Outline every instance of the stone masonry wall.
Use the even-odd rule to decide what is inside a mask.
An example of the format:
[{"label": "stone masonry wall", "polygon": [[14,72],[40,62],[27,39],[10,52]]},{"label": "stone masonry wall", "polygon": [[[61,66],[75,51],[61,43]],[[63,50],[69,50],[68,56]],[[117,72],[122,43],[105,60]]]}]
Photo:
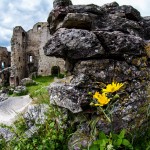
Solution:
[{"label": "stone masonry wall", "polygon": [[[6,47],[0,47],[0,70],[1,70],[10,66],[10,52],[8,52]],[[4,63],[4,67],[3,65]],[[5,68],[2,68],[3,67]]]},{"label": "stone masonry wall", "polygon": [[61,72],[64,72],[64,63],[63,59],[58,59],[54,57],[49,57],[44,55],[43,47],[50,37],[50,34],[47,27],[47,23],[45,22],[39,22],[34,25],[32,29],[26,32],[22,27],[15,27],[13,31],[13,34],[11,43],[12,47],[11,62],[11,66],[15,66],[15,71],[12,71],[10,79],[10,84],[18,85],[21,79],[22,79],[29,76],[34,73],[38,74],[39,75],[50,75],[52,66],[57,66],[57,64],[60,68]]},{"label": "stone masonry wall", "polygon": [[9,74],[10,62],[10,52],[8,52],[6,47],[0,47],[0,86],[1,86],[5,85],[9,83],[9,78],[10,72]]},{"label": "stone masonry wall", "polygon": [[11,67],[13,67],[16,69],[12,71],[10,77],[10,85],[18,85],[20,80],[26,77],[27,73],[26,72],[26,60],[25,62],[26,56],[26,52],[25,50],[27,45],[26,40],[27,40],[27,36],[25,30],[20,26],[18,26],[13,29],[13,35],[11,41]]}]

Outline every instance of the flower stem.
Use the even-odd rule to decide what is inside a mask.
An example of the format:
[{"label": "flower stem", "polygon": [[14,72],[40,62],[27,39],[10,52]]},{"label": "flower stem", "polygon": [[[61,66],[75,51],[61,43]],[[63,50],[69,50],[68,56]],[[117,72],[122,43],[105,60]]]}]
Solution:
[{"label": "flower stem", "polygon": [[111,120],[105,112],[103,108],[100,106],[100,108],[109,122],[111,123]]}]

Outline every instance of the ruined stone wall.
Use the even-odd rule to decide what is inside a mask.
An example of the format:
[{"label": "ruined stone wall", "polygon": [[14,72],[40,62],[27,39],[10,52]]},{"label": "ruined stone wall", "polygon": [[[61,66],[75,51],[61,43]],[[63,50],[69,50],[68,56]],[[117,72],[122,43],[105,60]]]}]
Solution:
[{"label": "ruined stone wall", "polygon": [[10,52],[8,52],[6,47],[0,47],[0,70],[1,70],[10,66]]},{"label": "ruined stone wall", "polygon": [[[26,68],[29,76],[31,74],[29,73],[36,72],[37,72],[38,68],[39,52],[40,40],[41,32],[40,25],[42,25],[42,23],[38,23],[34,25],[33,28],[34,29],[29,30],[27,33],[27,41],[26,56],[26,60],[27,64]],[[38,28],[39,26],[39,30]]]},{"label": "ruined stone wall", "polygon": [[[26,57],[27,67],[26,65],[28,74],[29,75],[33,72],[37,72],[39,76],[40,75],[49,75],[51,74],[51,70],[52,66],[60,66],[61,72],[64,72],[64,60],[59,58],[53,57],[49,57],[45,55],[44,54],[43,47],[49,39],[50,38],[50,34],[48,29],[47,26],[47,22],[37,22],[33,27],[33,29],[29,30],[27,33],[27,46],[26,51],[27,59]],[[32,56],[32,60],[30,60],[31,58]]]},{"label": "ruined stone wall", "polygon": [[13,84],[17,85],[20,80],[33,74],[33,73],[37,73],[39,75],[43,75],[43,76],[51,74],[51,70],[52,66],[59,66],[61,72],[64,72],[64,68],[65,63],[63,59],[61,59],[54,57],[49,57],[45,55],[44,54],[43,47],[46,43],[50,37],[50,35],[49,31],[47,27],[47,23],[45,22],[39,22],[34,25],[32,29],[26,32],[22,27],[15,27],[13,31],[13,35],[11,43],[12,47],[11,63],[12,64],[10,65],[15,67],[15,72],[14,70],[11,74],[11,78],[12,84]]},{"label": "ruined stone wall", "polygon": [[9,74],[10,60],[10,52],[8,52],[6,47],[0,47],[0,86],[7,85],[5,84],[9,83]]},{"label": "ruined stone wall", "polygon": [[38,74],[41,75],[49,75],[51,74],[51,70],[52,66],[59,66],[60,68],[60,72],[62,72],[62,74],[65,70],[65,66],[64,68],[65,63],[63,59],[58,58],[54,57],[49,57],[44,54],[43,48],[50,37],[50,35],[49,31],[47,27],[47,23],[45,23],[43,24],[42,25],[40,39],[39,54],[40,58],[39,56],[38,69]]},{"label": "ruined stone wall", "polygon": [[27,42],[26,44],[27,37],[26,33],[22,27],[18,26],[13,29],[13,35],[11,41],[11,67],[15,67],[15,71],[13,71],[11,72],[10,81],[10,85],[15,85],[13,84],[18,85],[20,81],[20,80],[26,77],[26,50]]}]

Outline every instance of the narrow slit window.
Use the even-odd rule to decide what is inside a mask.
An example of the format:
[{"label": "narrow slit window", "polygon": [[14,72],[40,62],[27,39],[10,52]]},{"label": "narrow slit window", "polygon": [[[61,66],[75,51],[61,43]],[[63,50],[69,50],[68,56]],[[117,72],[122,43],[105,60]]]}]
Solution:
[{"label": "narrow slit window", "polygon": [[38,31],[41,30],[41,25],[38,25],[37,28]]},{"label": "narrow slit window", "polygon": [[5,67],[5,63],[3,61],[1,64],[2,69],[6,68]]},{"label": "narrow slit window", "polygon": [[33,61],[33,56],[30,55],[29,58],[29,62],[32,63]]}]

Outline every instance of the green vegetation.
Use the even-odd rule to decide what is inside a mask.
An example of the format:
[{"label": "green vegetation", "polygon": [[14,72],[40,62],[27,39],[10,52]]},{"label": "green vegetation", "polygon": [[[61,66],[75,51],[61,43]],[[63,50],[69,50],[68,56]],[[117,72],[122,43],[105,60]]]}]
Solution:
[{"label": "green vegetation", "polygon": [[[36,104],[46,103],[49,107],[46,114],[45,113],[46,118],[43,124],[34,123],[37,128],[36,132],[32,132],[32,136],[28,136],[24,133],[30,129],[27,124],[26,120],[21,115],[12,127],[2,126],[9,129],[15,136],[10,141],[6,141],[1,135],[0,140],[0,150],[68,150],[68,141],[69,139],[77,129],[77,126],[75,120],[75,116],[68,114],[61,109],[55,106],[49,105],[49,96],[47,88],[50,83],[53,82],[54,76],[48,76],[44,77],[40,76],[33,79],[36,83],[26,85],[28,92],[33,99]],[[97,122],[100,116],[97,118],[91,118],[91,123],[89,123],[89,128],[91,129],[89,137],[88,136],[91,145],[87,149],[81,145],[81,149],[86,150],[150,150],[150,120],[146,121],[144,126],[139,129],[135,130],[132,134],[127,132],[127,134],[124,129],[116,134],[115,135],[113,130],[106,135],[103,131],[99,131],[96,127]],[[110,103],[108,99],[113,98],[115,102],[116,95],[113,96],[108,98],[106,94],[101,94],[97,92],[94,95],[95,100],[93,101],[92,105],[101,107],[105,104],[106,105]],[[121,86],[121,84],[113,84],[106,87],[105,91],[113,92],[111,87],[116,87],[112,89],[116,89],[118,90]],[[106,108],[104,109],[100,109],[104,114],[104,115],[111,123],[111,119],[107,118],[111,116],[106,112]],[[147,109],[147,116],[149,120],[150,115],[150,105]],[[78,139],[82,141],[84,137],[79,135],[83,133],[76,133],[79,137]],[[101,101],[102,97],[105,101]],[[82,125],[82,118],[80,122]],[[119,98],[118,94],[117,98]],[[97,98],[101,97],[101,99]],[[79,141],[74,141],[77,142]]]},{"label": "green vegetation", "polygon": [[[67,150],[68,135],[71,134],[72,131],[68,129],[66,131],[66,128],[62,125],[65,124],[66,124],[67,118],[63,116],[63,113],[56,107],[50,106],[48,111],[46,115],[48,117],[47,118],[44,124],[36,124],[36,125],[38,129],[32,136],[33,137],[27,137],[27,135],[25,133],[26,129],[27,131],[27,126],[25,121],[22,116],[16,123],[15,121],[15,130],[13,127],[11,130],[15,135],[13,139],[11,141],[7,142],[3,139],[0,141],[1,150]],[[60,119],[59,121],[57,120]]]},{"label": "green vegetation", "polygon": [[112,134],[111,132],[109,136],[107,136],[104,132],[100,131],[99,134],[99,139],[93,142],[93,143],[90,148],[90,150],[104,150],[111,149],[109,150],[122,149],[126,149],[133,150],[133,148],[131,144],[125,137],[125,130],[123,130],[119,133],[121,134]]},{"label": "green vegetation", "polygon": [[41,76],[37,76],[39,77],[32,79],[38,84],[32,84],[34,85],[30,84],[32,85],[27,85],[27,88],[28,92],[33,99],[35,103],[45,103],[49,104],[49,97],[48,90],[47,88],[49,84],[53,81],[54,77],[52,76],[47,76],[43,77]]}]

